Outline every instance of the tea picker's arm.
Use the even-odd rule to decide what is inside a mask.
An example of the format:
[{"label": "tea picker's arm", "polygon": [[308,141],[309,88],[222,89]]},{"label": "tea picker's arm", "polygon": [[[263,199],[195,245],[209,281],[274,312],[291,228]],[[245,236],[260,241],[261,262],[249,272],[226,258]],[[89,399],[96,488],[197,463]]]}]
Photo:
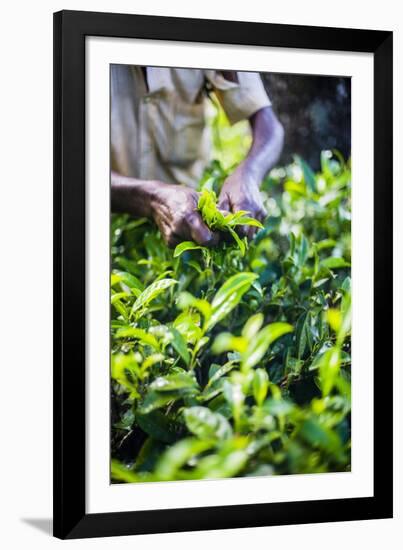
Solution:
[{"label": "tea picker's arm", "polygon": [[111,181],[112,212],[119,213],[128,213],[136,217],[146,217],[154,220],[158,226],[165,241],[170,247],[174,247],[181,242],[187,240],[192,240],[201,245],[208,246],[216,244],[218,237],[208,229],[197,210],[198,194],[193,190],[184,186],[164,183],[160,181],[148,180],[142,180],[123,176],[112,170]]},{"label": "tea picker's arm", "polygon": [[283,147],[284,139],[284,129],[271,107],[265,107],[250,117],[250,122],[252,130],[253,140],[251,148],[244,162],[246,169],[256,176],[254,177],[261,182],[269,171],[279,159]]},{"label": "tea picker's arm", "polygon": [[[231,211],[246,210],[259,221],[263,221],[267,214],[265,210],[259,190],[262,181],[268,172],[276,163],[281,153],[284,139],[284,130],[270,105],[259,110],[250,117],[253,138],[252,145],[246,157],[224,183],[220,194],[219,203],[220,209]],[[257,228],[245,226],[241,228],[240,233],[251,239]]]}]

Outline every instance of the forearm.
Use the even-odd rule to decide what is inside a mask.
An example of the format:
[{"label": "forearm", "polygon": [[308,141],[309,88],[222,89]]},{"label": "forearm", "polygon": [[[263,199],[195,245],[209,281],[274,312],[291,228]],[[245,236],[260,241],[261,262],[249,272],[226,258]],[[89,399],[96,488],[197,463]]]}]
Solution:
[{"label": "forearm", "polygon": [[240,166],[240,170],[246,170],[257,181],[261,182],[269,171],[279,159],[283,147],[284,137],[284,131],[282,125],[278,120],[271,107],[266,107],[257,112],[251,117],[250,121],[253,139],[251,148],[247,156]]},{"label": "forearm", "polygon": [[[266,107],[254,114],[250,120],[253,136],[252,146],[246,158],[226,180],[221,190],[219,201],[219,207],[223,210],[235,211],[244,210],[260,221],[264,220],[267,215],[259,189],[262,181],[268,172],[278,160],[282,149],[284,135],[283,128],[270,107]],[[253,235],[253,228],[245,227],[240,230],[240,235],[246,235],[250,239]]]},{"label": "forearm", "polygon": [[112,212],[119,213],[129,213],[134,216],[139,217],[152,217],[151,207],[155,185],[153,181],[147,181],[123,176],[112,170],[111,177],[111,204]]}]

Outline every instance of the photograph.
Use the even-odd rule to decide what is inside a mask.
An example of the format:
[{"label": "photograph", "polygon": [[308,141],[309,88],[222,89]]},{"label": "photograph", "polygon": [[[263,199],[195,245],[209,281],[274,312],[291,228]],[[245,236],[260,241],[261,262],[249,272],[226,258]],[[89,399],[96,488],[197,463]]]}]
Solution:
[{"label": "photograph", "polygon": [[112,484],[157,482],[351,472],[351,308],[351,77],[253,72],[231,70],[110,64],[110,480]]},{"label": "photograph", "polygon": [[317,2],[198,2],[152,0],[146,3],[68,2],[63,8],[53,0],[8,3],[3,10],[4,85],[0,88],[4,134],[3,283],[3,384],[2,521],[0,548],[7,550],[60,550],[60,541],[75,541],[73,550],[137,550],[243,550],[252,544],[256,550],[340,550],[341,544],[354,550],[396,550],[403,535],[403,481],[403,405],[398,391],[403,387],[403,296],[399,282],[403,278],[403,185],[402,139],[403,113],[395,87],[403,89],[402,55],[403,20],[399,24],[398,3],[390,0],[365,10],[357,3],[339,0],[335,9],[318,9]]}]

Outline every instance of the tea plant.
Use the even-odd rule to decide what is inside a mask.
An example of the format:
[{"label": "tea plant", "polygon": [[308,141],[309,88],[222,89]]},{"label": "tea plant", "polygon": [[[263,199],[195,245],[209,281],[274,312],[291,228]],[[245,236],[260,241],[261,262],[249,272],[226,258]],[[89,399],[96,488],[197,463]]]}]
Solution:
[{"label": "tea plant", "polygon": [[[199,209],[206,223],[215,230],[230,235],[210,250],[189,241],[180,244],[174,251],[167,248],[155,226],[146,220],[120,215],[112,217],[111,333],[112,481],[117,482],[140,482],[343,471],[350,470],[350,345],[351,323],[350,272],[351,250],[350,227],[350,166],[336,153],[323,152],[321,173],[314,174],[306,163],[297,156],[293,165],[272,171],[261,187],[269,214],[263,226],[244,212],[223,215],[216,207],[216,197],[227,174],[218,162],[212,163],[200,183]],[[260,230],[250,243],[238,236],[236,226],[257,225]]]}]

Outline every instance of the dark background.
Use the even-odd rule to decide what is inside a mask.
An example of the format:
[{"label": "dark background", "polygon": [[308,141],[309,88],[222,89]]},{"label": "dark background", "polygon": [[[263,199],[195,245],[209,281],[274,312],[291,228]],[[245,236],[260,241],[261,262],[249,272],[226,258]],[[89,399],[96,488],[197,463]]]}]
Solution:
[{"label": "dark background", "polygon": [[296,154],[302,157],[317,171],[320,167],[320,151],[327,149],[338,149],[347,160],[351,154],[351,78],[307,75],[298,75],[267,73],[260,73],[273,105],[274,110],[284,126],[285,132],[285,145],[278,165],[286,164],[292,161],[292,155]]}]

